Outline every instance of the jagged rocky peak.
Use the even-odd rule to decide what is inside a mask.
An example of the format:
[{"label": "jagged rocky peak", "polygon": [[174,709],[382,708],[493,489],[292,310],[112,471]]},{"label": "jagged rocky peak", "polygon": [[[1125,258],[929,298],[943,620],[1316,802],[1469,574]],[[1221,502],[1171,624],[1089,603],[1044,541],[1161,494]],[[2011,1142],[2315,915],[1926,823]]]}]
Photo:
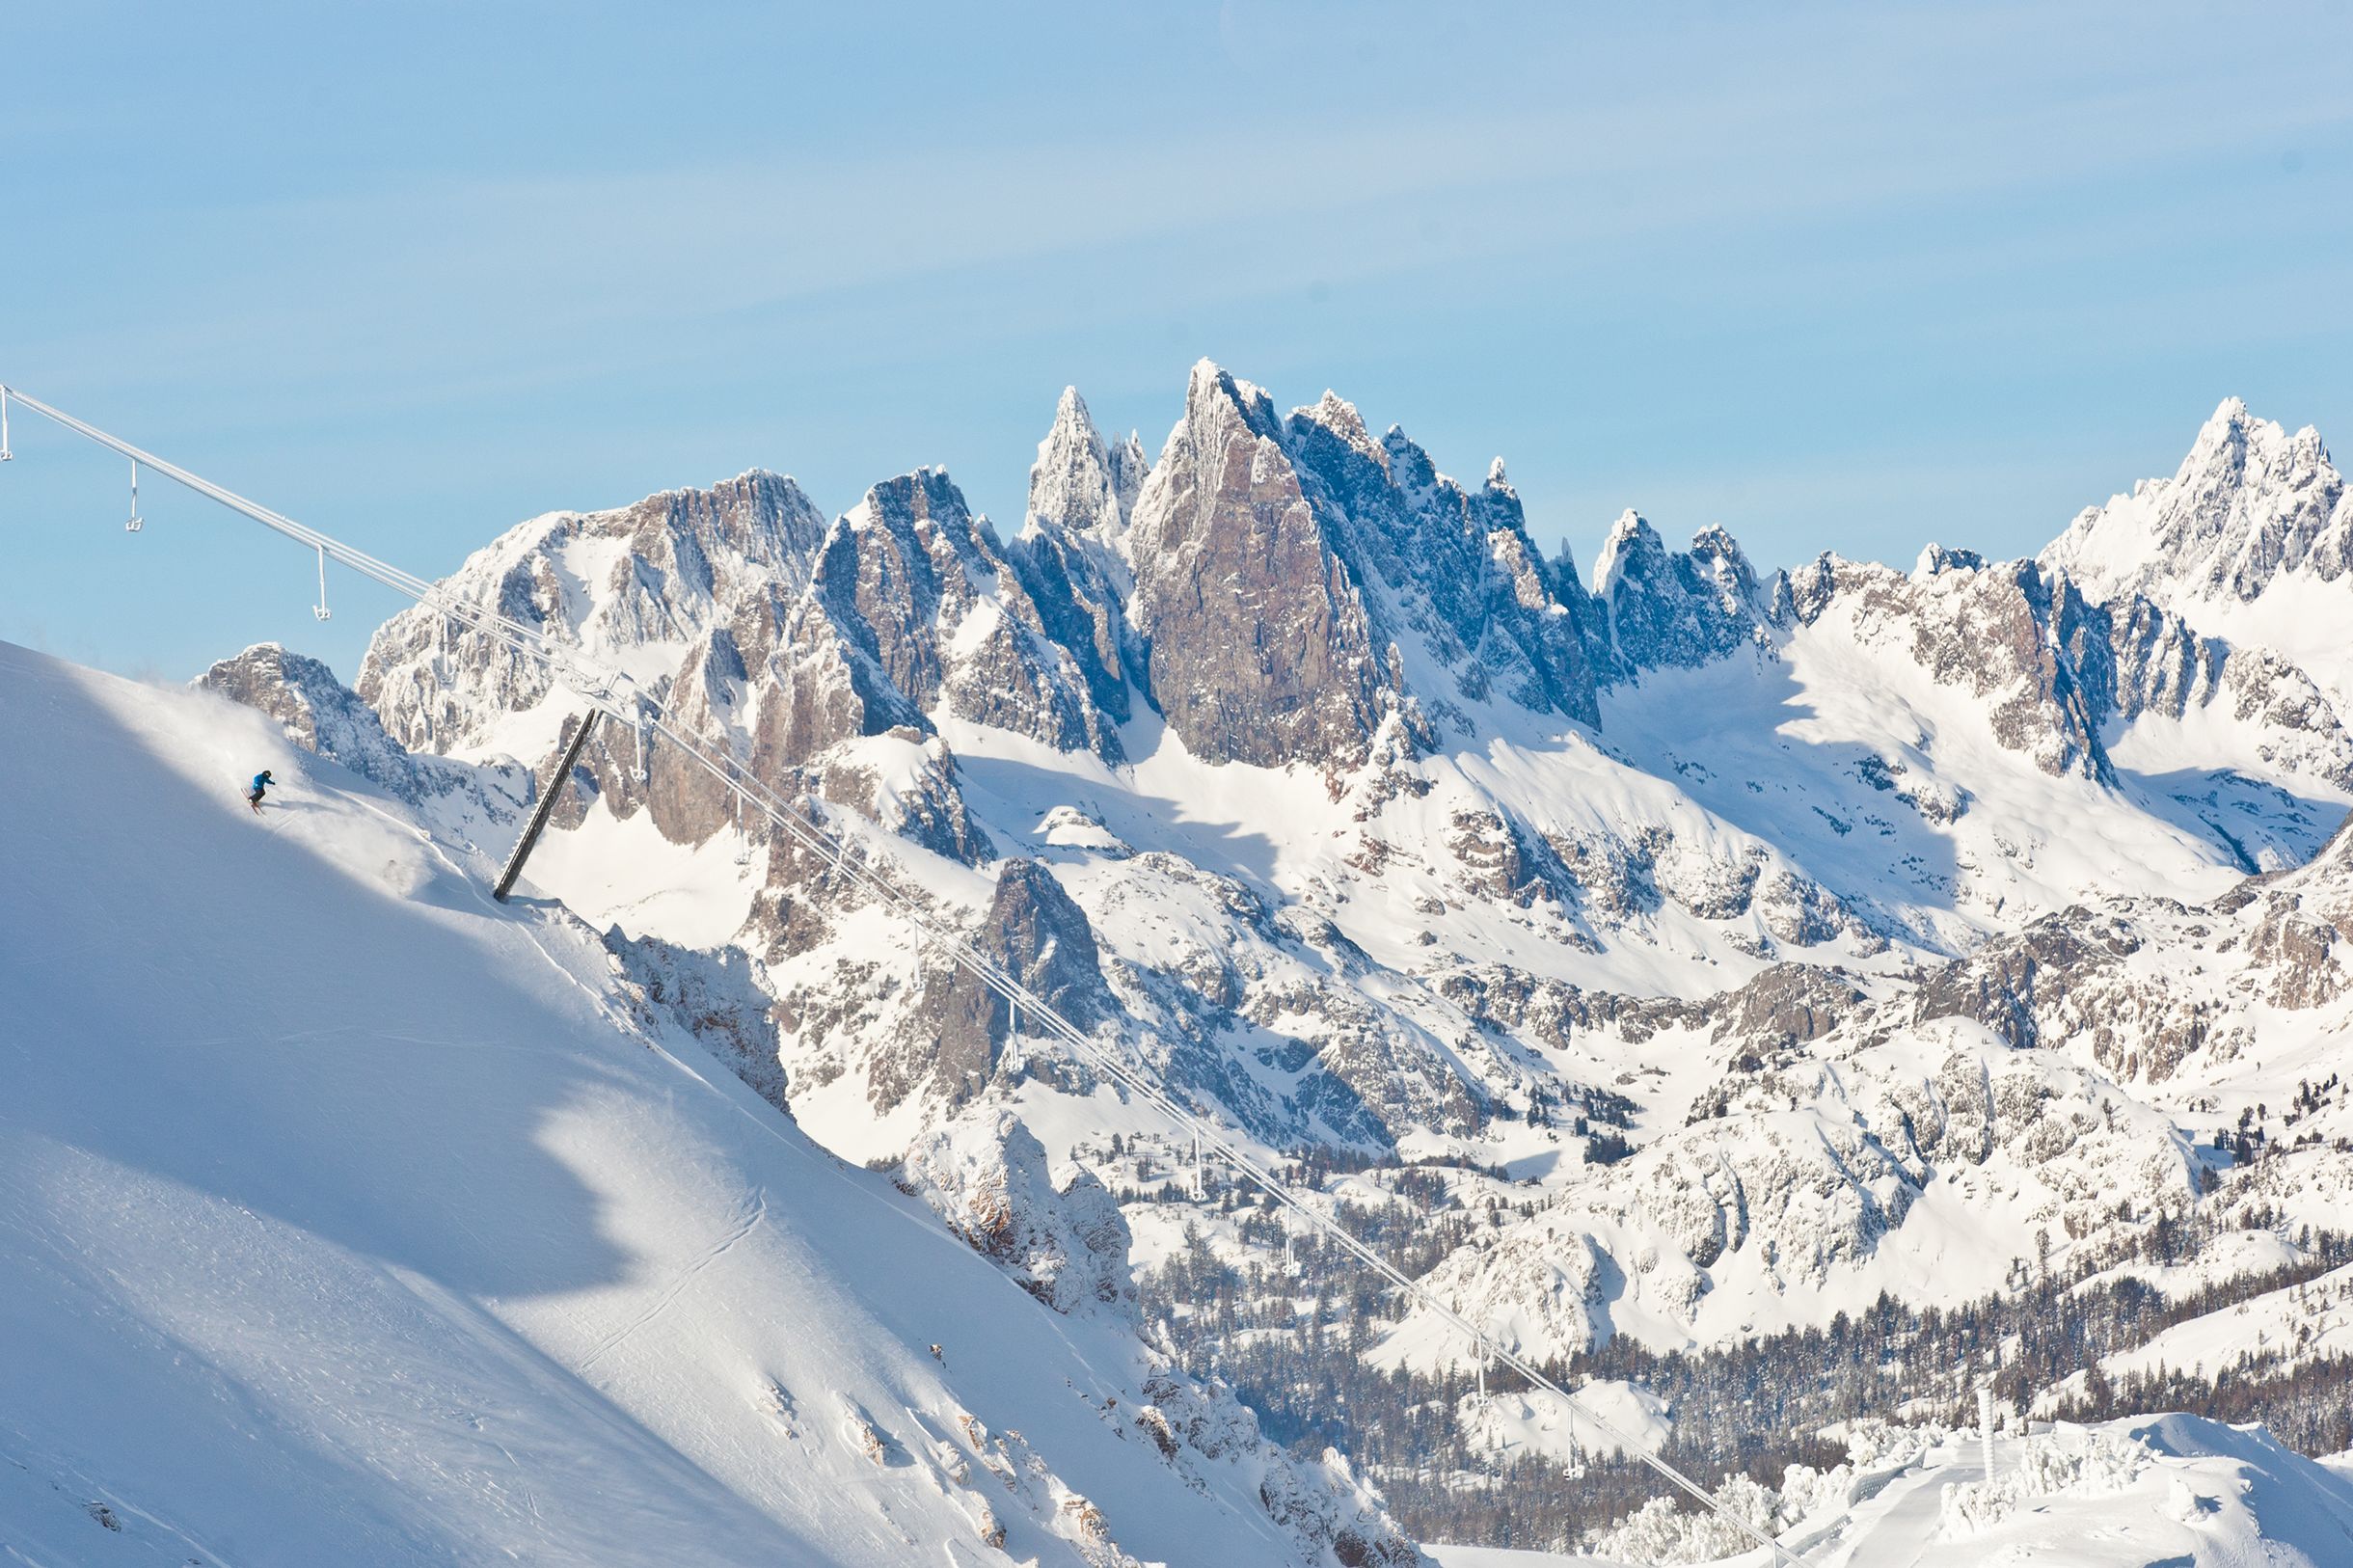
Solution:
[{"label": "jagged rocky peak", "polygon": [[1196,757],[1275,767],[1296,762],[1345,770],[1366,762],[1384,720],[1408,705],[1401,671],[1333,530],[1333,519],[1309,503],[1267,394],[1204,359],[1192,371],[1185,410],[1136,502],[1126,552],[1134,571],[1133,624],[1141,640],[1149,689],[1176,735]]},{"label": "jagged rocky peak", "polygon": [[1142,652],[1125,614],[1132,579],[1122,552],[1129,519],[1149,468],[1132,432],[1118,447],[1105,446],[1075,388],[1067,388],[1031,472],[1024,525],[1007,550],[1039,614],[1042,632],[1072,655],[1095,706],[1117,725],[1131,716],[1129,689],[1147,683]]},{"label": "jagged rocky peak", "polygon": [[1594,597],[1606,610],[1616,673],[1631,678],[1649,668],[1693,667],[1746,646],[1769,646],[1773,629],[1788,622],[1789,584],[1781,573],[1762,582],[1736,541],[1721,527],[1710,526],[1695,534],[1689,552],[1671,553],[1649,522],[1631,508],[1614,522],[1596,563]]},{"label": "jagged rocky peak", "polygon": [[[1357,407],[1328,388],[1316,403],[1294,410],[1289,418],[1292,425],[1311,424],[1327,433],[1387,473],[1390,470],[1386,446],[1373,440]],[[1389,435],[1402,438],[1401,430],[1392,425]]]},{"label": "jagged rocky peak", "polygon": [[[748,600],[787,591],[806,581],[826,529],[825,520],[791,477],[754,470],[713,487],[661,492],[629,506],[603,511],[549,513],[519,525],[466,560],[442,585],[461,600],[491,608],[605,663],[637,671],[648,668],[647,648],[681,649],[699,630],[728,622]],[[481,634],[463,630],[421,605],[392,617],[372,637],[356,687],[394,739],[413,750],[452,751],[484,745],[498,736],[502,716],[536,708],[552,690],[547,671]]]},{"label": "jagged rocky peak", "polygon": [[1606,601],[1625,580],[1659,576],[1664,572],[1666,553],[1663,539],[1654,527],[1637,511],[1629,507],[1612,523],[1597,558],[1594,579],[1594,593]]},{"label": "jagged rocky peak", "polygon": [[1044,524],[1114,541],[1124,532],[1127,517],[1149,471],[1139,442],[1132,432],[1119,446],[1106,446],[1075,386],[1063,391],[1050,430],[1040,446],[1030,475],[1025,531]]},{"label": "jagged rocky peak", "polygon": [[1934,541],[1924,547],[1918,557],[1912,574],[1915,579],[1928,579],[1948,571],[1975,571],[1984,569],[1987,563],[1981,553],[1972,550],[1948,548]]},{"label": "jagged rocky peak", "polygon": [[1040,606],[985,519],[975,517],[944,470],[925,469],[876,485],[828,536],[810,589],[858,661],[870,662],[886,680],[888,692],[921,715],[942,704],[961,718],[1030,736],[1063,750],[1090,749],[1115,761],[1120,755],[1117,732],[1097,709],[1084,674],[1070,651],[1050,635]]},{"label": "jagged rocky peak", "polygon": [[2240,399],[2231,396],[2205,422],[2174,477],[2141,481],[2133,491],[2082,513],[2043,553],[2044,563],[2066,568],[2094,597],[2110,598],[2136,591],[2176,608],[2196,601],[2246,603],[2260,597],[2282,576],[2305,576],[2334,584],[2353,570],[2353,503],[2319,434],[2310,425],[2291,434],[2278,423],[2254,418]]}]

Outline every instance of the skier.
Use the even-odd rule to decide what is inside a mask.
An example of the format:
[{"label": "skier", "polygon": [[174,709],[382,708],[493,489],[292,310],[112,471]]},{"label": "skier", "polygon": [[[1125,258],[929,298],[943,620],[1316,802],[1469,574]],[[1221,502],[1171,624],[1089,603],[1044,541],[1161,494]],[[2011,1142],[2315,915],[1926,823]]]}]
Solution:
[{"label": "skier", "polygon": [[275,782],[271,770],[265,769],[255,776],[250,793],[247,797],[250,806],[257,814],[261,809],[266,789]]}]

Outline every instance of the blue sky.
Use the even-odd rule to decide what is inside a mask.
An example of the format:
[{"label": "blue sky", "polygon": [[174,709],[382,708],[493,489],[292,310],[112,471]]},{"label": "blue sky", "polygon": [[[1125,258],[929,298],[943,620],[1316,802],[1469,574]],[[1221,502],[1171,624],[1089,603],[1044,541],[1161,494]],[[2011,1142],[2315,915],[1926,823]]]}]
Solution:
[{"label": "blue sky", "polygon": [[[1907,563],[1927,539],[2029,553],[2083,506],[2174,465],[2222,395],[2353,443],[2353,6],[1915,7],[1342,6],[1242,1],[1222,6],[609,7],[532,5],[14,7],[0,41],[0,377],[257,499],[429,576],[522,517],[771,467],[797,474],[829,512],[891,473],[938,462],[1009,530],[1058,390],[1077,383],[1105,425],[1165,438],[1191,361],[1209,355],[1295,405],[1332,387],[1467,476],[1504,454],[1546,546],[1566,538],[1586,566],[1611,516],[1636,505],[1672,539],[1721,522],[1768,567],[1830,550]],[[335,621],[313,622],[309,560],[196,498],[145,489],[146,532],[124,536],[125,465],[19,417],[0,486],[0,635],[117,669],[176,678],[264,637],[321,654],[348,677],[388,598],[338,580]]]}]

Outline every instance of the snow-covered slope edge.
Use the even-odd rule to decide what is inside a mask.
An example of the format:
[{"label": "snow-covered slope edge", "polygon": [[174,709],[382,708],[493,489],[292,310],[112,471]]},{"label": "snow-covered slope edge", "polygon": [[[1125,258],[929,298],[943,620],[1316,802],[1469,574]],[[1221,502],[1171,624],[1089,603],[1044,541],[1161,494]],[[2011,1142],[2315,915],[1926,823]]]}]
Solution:
[{"label": "snow-covered slope edge", "polygon": [[[2238,1426],[2178,1414],[2119,1419],[2085,1427],[2065,1423],[1995,1442],[1989,1477],[1976,1435],[1892,1430],[1860,1441],[1850,1462],[1822,1473],[1796,1466],[1777,1491],[1738,1476],[1719,1493],[1822,1568],[1975,1568],[1988,1564],[2055,1563],[2073,1568],[2325,1568],[2353,1556],[2353,1477],[2336,1463],[2319,1463],[2284,1447],[2259,1426]],[[1569,1568],[1756,1562],[1758,1554],[1734,1552],[1727,1530],[1660,1502],[1598,1542],[1608,1556],[1433,1546],[1441,1568]]]},{"label": "snow-covered slope edge", "polygon": [[[634,1019],[596,937],[555,909],[488,905],[474,865],[417,829],[392,793],[295,748],[267,719],[203,693],[153,691],[0,644],[0,790],[48,803],[41,830],[0,836],[0,1542],[32,1560],[255,1563],[803,1563],[1413,1560],[1344,1475],[1274,1464],[1222,1400],[1153,1373],[1116,1313],[1052,1311],[879,1177],[841,1165],[651,1014]],[[238,800],[238,780],[266,765],[292,788],[257,822]]]}]

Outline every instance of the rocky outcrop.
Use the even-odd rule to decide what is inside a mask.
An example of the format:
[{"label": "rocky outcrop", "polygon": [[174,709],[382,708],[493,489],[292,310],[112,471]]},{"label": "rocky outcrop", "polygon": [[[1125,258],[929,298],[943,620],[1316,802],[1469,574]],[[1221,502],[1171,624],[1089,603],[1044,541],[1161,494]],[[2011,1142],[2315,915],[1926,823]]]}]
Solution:
[{"label": "rocky outcrop", "polygon": [[1945,966],[1922,984],[1914,995],[1914,1016],[1922,1021],[1958,1015],[1983,1024],[2015,1049],[2039,1044],[2068,990],[2097,965],[2110,963],[2134,950],[2138,939],[2119,925],[2096,931],[2089,910],[2080,909],[2042,919],[2020,934],[1996,939],[1971,955]]},{"label": "rocky outcrop", "polygon": [[528,796],[531,782],[513,770],[473,769],[413,753],[387,733],[377,714],[317,660],[290,652],[276,643],[262,643],[213,664],[191,684],[256,710],[276,720],[295,744],[346,768],[412,805],[421,807],[437,798],[455,798],[495,820],[515,812]]},{"label": "rocky outcrop", "polygon": [[1694,536],[1689,553],[1669,553],[1652,525],[1630,509],[1613,524],[1596,564],[1594,596],[1604,610],[1609,667],[1618,679],[1637,678],[1644,669],[1698,666],[1744,647],[1769,648],[1772,631],[1786,620],[1787,585],[1779,575],[1762,582],[1731,535],[1720,527],[1707,527]]},{"label": "rocky outcrop", "polygon": [[2290,435],[2278,423],[2256,419],[2234,396],[2217,406],[2173,478],[2142,481],[2129,495],[2113,497],[2103,507],[2088,508],[2042,554],[2044,563],[2063,570],[2099,600],[2141,596],[2184,611],[2199,602],[2254,602],[2286,577],[2338,584],[2353,572],[2353,512],[2344,482],[2316,431],[2308,426]]},{"label": "rocky outcrop", "polygon": [[[930,1102],[952,1110],[961,1107],[1005,1073],[1017,1018],[1006,998],[967,969],[942,963],[927,970],[911,1019],[896,1047],[877,1058],[872,1070],[872,1099],[885,1113],[911,1095],[923,1092]],[[1014,858],[1001,864],[993,896],[971,943],[1068,1021],[1085,1030],[1116,1016],[1119,1011],[1106,988],[1094,934],[1085,916],[1047,869],[1033,860]],[[1034,1019],[1029,1026],[1033,1034],[1043,1026]]]},{"label": "rocky outcrop", "polygon": [[902,1162],[903,1180],[977,1251],[998,1264],[1040,1300],[1060,1313],[1098,1312],[1134,1327],[1138,1317],[1135,1288],[1129,1270],[1130,1232],[1118,1205],[1093,1174],[1074,1166],[1058,1185],[1049,1175],[1044,1149],[1012,1111],[1001,1111],[947,1122],[919,1140]]},{"label": "rocky outcrop", "polygon": [[605,946],[614,957],[623,987],[643,1026],[660,1033],[665,1024],[710,1052],[765,1100],[789,1116],[788,1081],[769,993],[757,961],[736,947],[710,953],[687,948],[654,937],[631,938],[614,927],[604,934]]},{"label": "rocky outcrop", "polygon": [[[1346,771],[1367,761],[1376,736],[1393,716],[1413,716],[1400,660],[1366,602],[1329,519],[1311,505],[1283,440],[1283,429],[1264,392],[1204,361],[1193,372],[1185,410],[1137,500],[1126,546],[1136,578],[1132,612],[1154,702],[1187,750],[1204,760],[1279,767],[1295,761]],[[1407,727],[1419,735],[1423,727],[1416,715]]]},{"label": "rocky outcrop", "polygon": [[1865,994],[1839,972],[1804,964],[1779,963],[1765,969],[1748,982],[1712,1002],[1715,1040],[1733,1043],[1750,1056],[1762,1056],[1826,1037],[1861,1005]]}]

